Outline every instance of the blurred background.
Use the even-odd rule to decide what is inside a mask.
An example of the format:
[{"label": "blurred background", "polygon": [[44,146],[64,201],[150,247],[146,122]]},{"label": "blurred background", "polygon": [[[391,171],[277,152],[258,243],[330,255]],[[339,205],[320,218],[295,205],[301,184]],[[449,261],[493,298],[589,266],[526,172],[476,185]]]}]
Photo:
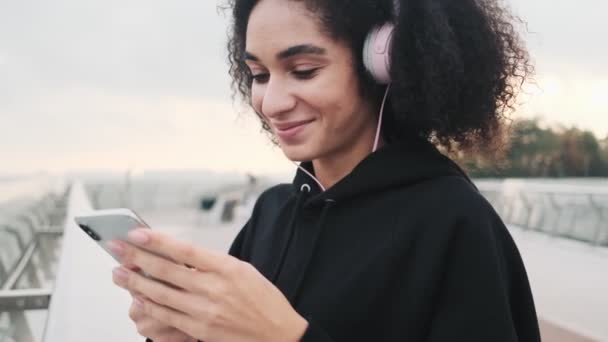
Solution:
[{"label": "blurred background", "polygon": [[[135,209],[150,225],[206,247],[225,251],[246,219],[259,192],[275,184],[290,181],[295,168],[261,132],[257,118],[231,97],[225,48],[228,18],[217,9],[218,1],[149,1],[0,0],[0,341],[141,341],[127,315],[130,297],[110,284],[114,262],[73,224],[72,216],[93,209],[128,207]],[[608,46],[604,42],[608,29],[604,19],[608,3],[600,1],[508,0],[507,5],[528,24],[520,28],[536,66],[535,80],[525,85],[514,119],[512,147],[506,166],[501,169],[472,160],[463,160],[479,187],[507,223],[525,261],[542,325],[543,341],[608,341],[608,102]]]}]

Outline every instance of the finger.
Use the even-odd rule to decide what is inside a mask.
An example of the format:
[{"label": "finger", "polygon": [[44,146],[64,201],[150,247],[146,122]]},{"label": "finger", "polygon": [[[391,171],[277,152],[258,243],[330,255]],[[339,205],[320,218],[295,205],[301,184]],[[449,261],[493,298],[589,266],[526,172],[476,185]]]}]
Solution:
[{"label": "finger", "polygon": [[155,279],[166,283],[179,289],[185,289],[191,292],[207,293],[207,290],[200,285],[207,284],[211,281],[208,279],[209,275],[204,274],[167,260],[135,246],[129,245],[125,243],[117,242],[123,250],[122,263],[137,265],[139,269],[143,271],[149,276]]},{"label": "finger", "polygon": [[123,268],[124,267],[134,272],[138,272],[142,270],[136,265],[132,264],[131,264],[123,264]]},{"label": "finger", "polygon": [[[129,316],[132,321],[136,324],[137,329],[140,334],[144,336],[149,337],[153,336],[157,338],[163,335],[168,335],[174,331],[174,328],[162,323],[145,313],[141,305],[136,304],[136,301],[134,300],[130,307],[129,312]],[[138,298],[139,301],[144,300]]]},{"label": "finger", "polygon": [[155,342],[157,340],[174,341],[165,337],[169,337],[175,333],[175,328],[168,325],[162,323],[148,315],[145,315],[146,318],[136,323],[136,327],[139,334],[146,337],[150,338],[154,338]]},{"label": "finger", "polygon": [[196,336],[200,339],[204,339],[207,330],[206,325],[202,322],[195,322],[192,317],[183,313],[173,309],[148,300],[142,300],[137,303],[145,314],[155,319],[160,322],[183,332],[191,336]]},{"label": "finger", "polygon": [[135,304],[135,300],[134,299],[129,309],[129,318],[136,323],[141,320],[146,316],[140,306]]},{"label": "finger", "polygon": [[132,290],[128,290],[128,291],[132,298],[133,300],[136,297],[141,297],[144,296],[140,293],[136,291]]},{"label": "finger", "polygon": [[183,312],[193,312],[197,310],[199,300],[190,295],[186,292],[172,288],[157,281],[146,278],[137,273],[132,272],[124,268],[120,267],[113,270],[113,281],[119,286],[128,290],[140,293],[141,296],[134,297],[134,302],[149,301],[145,297],[154,302],[174,309]]},{"label": "finger", "polygon": [[128,241],[134,244],[156,253],[167,256],[174,260],[179,264],[190,265],[201,271],[208,272],[221,272],[227,263],[231,262],[232,257],[226,254],[198,247],[190,243],[178,240],[157,231],[153,231],[149,229],[137,229],[128,233]]},{"label": "finger", "polygon": [[[150,276],[150,274],[148,273],[146,274],[139,266],[131,264],[122,264],[122,266],[134,272],[139,273],[145,276]],[[175,287],[179,289],[181,289],[181,287],[168,283],[165,281],[167,284]],[[151,277],[159,280],[161,280],[160,279],[153,277]]]}]

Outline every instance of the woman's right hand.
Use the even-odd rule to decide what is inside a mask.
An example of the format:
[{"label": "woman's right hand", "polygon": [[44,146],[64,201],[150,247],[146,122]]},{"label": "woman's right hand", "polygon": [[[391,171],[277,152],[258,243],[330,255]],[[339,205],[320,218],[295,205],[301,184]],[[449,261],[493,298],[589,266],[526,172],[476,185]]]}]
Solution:
[{"label": "woman's right hand", "polygon": [[[154,342],[195,342],[197,340],[177,329],[148,316],[143,311],[136,303],[135,298],[139,295],[136,293],[130,292],[133,300],[129,310],[129,316],[136,326],[138,333],[146,338],[150,339]],[[136,272],[138,271],[137,267],[133,266],[127,267]]]}]

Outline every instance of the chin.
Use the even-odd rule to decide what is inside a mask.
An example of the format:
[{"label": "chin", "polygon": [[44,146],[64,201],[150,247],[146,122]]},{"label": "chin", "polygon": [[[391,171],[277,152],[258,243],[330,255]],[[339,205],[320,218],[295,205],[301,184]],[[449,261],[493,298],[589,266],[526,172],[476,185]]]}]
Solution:
[{"label": "chin", "polygon": [[313,152],[310,148],[305,145],[307,144],[303,144],[299,145],[291,145],[293,146],[285,145],[281,145],[281,148],[284,154],[289,160],[294,161],[310,161],[316,158],[317,154]]}]

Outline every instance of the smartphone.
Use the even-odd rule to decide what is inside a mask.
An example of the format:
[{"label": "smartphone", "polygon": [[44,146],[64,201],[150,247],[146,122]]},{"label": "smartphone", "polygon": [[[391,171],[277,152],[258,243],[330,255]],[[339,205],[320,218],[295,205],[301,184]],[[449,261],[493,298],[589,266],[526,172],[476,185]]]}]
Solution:
[{"label": "smartphone", "polygon": [[[85,215],[81,215],[74,217],[75,222],[81,229],[118,262],[121,262],[119,257],[115,255],[107,246],[108,242],[115,240],[120,240],[127,241],[127,236],[130,230],[141,228],[151,229],[140,216],[138,216],[133,210],[126,208],[97,210],[90,212]],[[155,278],[140,269],[139,273],[153,280],[158,281],[170,287],[177,288],[172,284],[156,278]],[[173,262],[169,257],[149,251],[147,251],[157,256]],[[191,266],[184,264],[184,266],[190,269],[195,269]]]},{"label": "smartphone", "polygon": [[101,247],[116,260],[120,262],[119,258],[110,251],[107,247],[107,243],[113,240],[121,240],[126,241],[128,232],[137,228],[150,228],[133,210],[126,208],[111,209],[97,210],[90,212],[85,215],[81,215],[74,217],[76,224]]}]

